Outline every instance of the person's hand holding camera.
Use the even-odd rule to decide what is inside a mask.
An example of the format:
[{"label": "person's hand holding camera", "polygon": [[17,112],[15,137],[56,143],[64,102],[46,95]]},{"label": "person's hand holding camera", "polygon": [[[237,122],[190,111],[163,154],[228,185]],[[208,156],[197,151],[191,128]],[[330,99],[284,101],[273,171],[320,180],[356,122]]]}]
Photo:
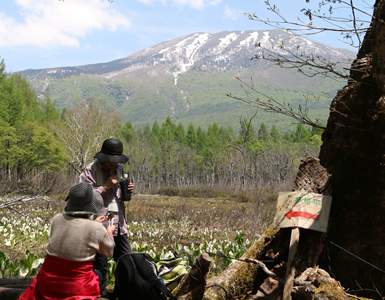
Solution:
[{"label": "person's hand holding camera", "polygon": [[98,216],[94,221],[101,223],[109,219],[105,216]]},{"label": "person's hand holding camera", "polygon": [[113,225],[109,225],[107,228],[107,232],[112,233],[114,233],[115,229],[115,226]]},{"label": "person's hand holding camera", "polygon": [[111,175],[107,180],[103,186],[104,189],[107,190],[111,189],[113,187],[118,183],[118,179],[117,175]]},{"label": "person's hand holding camera", "polygon": [[133,183],[130,182],[128,186],[128,190],[132,195],[134,191],[134,187]]}]

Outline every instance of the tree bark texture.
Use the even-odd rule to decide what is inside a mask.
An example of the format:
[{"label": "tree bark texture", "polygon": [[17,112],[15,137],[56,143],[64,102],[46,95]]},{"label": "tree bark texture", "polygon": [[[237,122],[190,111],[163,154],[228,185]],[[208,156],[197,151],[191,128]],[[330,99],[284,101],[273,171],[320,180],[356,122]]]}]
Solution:
[{"label": "tree bark texture", "polygon": [[[308,268],[298,277],[294,283],[294,289],[293,300],[311,300],[318,299],[316,300],[330,299],[347,300],[358,299],[358,297],[348,294],[338,281],[330,277],[328,273],[322,269],[316,267],[312,268]],[[244,298],[246,300],[252,300],[257,299],[262,300],[274,300],[281,299],[282,293],[282,289],[281,289],[278,281],[268,277],[255,295],[249,295]]]},{"label": "tree bark texture", "polygon": [[294,300],[328,299],[351,300],[349,296],[339,282],[334,279],[324,270],[317,267],[306,269],[297,279],[296,286],[294,287],[295,293]]},{"label": "tree bark texture", "polygon": [[0,278],[0,299],[3,300],[18,300],[19,298],[22,294],[28,287],[33,280],[35,278]]},{"label": "tree bark texture", "polygon": [[209,271],[210,265],[212,261],[211,257],[206,253],[202,253],[196,260],[189,273],[185,274],[176,288],[171,293],[180,300],[189,300],[202,299],[202,298],[206,283],[206,278]]},{"label": "tree bark texture", "polygon": [[29,286],[30,284],[34,279],[35,278],[0,278],[0,287],[11,287],[15,288],[20,287],[25,288]]},{"label": "tree bark texture", "polygon": [[[355,61],[352,66],[351,76],[353,80],[338,92],[331,105],[335,110],[330,113],[327,125],[327,129],[322,135],[323,143],[319,156],[321,163],[333,177],[331,184],[333,190],[329,237],[331,241],[357,256],[385,271],[385,228],[384,224],[385,206],[385,22],[385,0],[376,0],[371,31],[367,32],[362,46]],[[330,264],[332,273],[342,284],[345,288],[358,289],[357,282],[362,288],[373,289],[373,285],[385,296],[385,273],[380,271],[361,261],[352,255],[330,244]],[[369,293],[367,297],[374,296]]]},{"label": "tree bark texture", "polygon": [[3,300],[18,300],[25,290],[26,289],[18,288],[12,288],[0,287],[0,299]]}]

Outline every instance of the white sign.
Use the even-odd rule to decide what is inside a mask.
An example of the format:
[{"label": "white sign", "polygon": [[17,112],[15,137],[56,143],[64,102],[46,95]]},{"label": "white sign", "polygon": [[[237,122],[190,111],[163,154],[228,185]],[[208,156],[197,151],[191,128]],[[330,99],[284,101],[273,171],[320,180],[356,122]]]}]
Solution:
[{"label": "white sign", "polygon": [[326,232],[327,228],[331,205],[332,197],[324,195],[302,191],[297,191],[295,192],[285,192],[279,193],[276,214],[274,220],[274,227],[276,228],[299,227],[322,232]]}]

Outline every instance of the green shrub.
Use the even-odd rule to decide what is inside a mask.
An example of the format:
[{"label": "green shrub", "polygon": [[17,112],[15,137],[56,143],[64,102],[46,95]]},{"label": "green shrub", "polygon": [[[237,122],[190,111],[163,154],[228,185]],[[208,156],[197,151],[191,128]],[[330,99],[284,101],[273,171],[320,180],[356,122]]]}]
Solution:
[{"label": "green shrub", "polygon": [[239,192],[235,194],[235,199],[237,202],[246,203],[250,202],[250,198],[251,198],[250,192],[249,192],[242,190],[240,191]]},{"label": "green shrub", "polygon": [[206,186],[187,186],[185,187],[162,187],[156,192],[161,195],[172,196],[188,197],[203,198],[215,198],[228,196],[225,193],[215,189],[212,189]]},{"label": "green shrub", "polygon": [[171,196],[178,196],[180,192],[178,188],[170,187],[162,187],[158,190],[158,194],[162,195]]}]

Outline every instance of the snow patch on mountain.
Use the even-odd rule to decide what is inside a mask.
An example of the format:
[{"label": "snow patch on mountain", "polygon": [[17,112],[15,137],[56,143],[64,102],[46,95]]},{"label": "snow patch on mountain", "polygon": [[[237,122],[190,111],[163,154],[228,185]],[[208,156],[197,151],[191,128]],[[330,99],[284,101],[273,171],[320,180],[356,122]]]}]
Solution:
[{"label": "snow patch on mountain", "polygon": [[[195,37],[191,44],[189,44],[186,48],[186,55],[187,63],[182,63],[180,66],[180,71],[175,73],[176,77],[179,74],[186,72],[193,64],[194,66],[194,57],[198,50],[206,43],[209,38],[210,34],[206,33],[204,34],[197,34],[192,37]],[[177,46],[179,45],[178,43]]]},{"label": "snow patch on mountain", "polygon": [[[256,31],[251,33],[250,32],[250,36],[243,40],[239,43],[238,47],[250,47],[251,45],[255,45],[255,44],[258,39],[258,32]],[[243,35],[243,32],[242,33]]]},{"label": "snow patch on mountain", "polygon": [[266,32],[263,32],[263,36],[260,42],[260,43],[262,47],[266,47],[266,48],[270,46],[272,46],[271,39],[268,31],[264,31]]},{"label": "snow patch on mountain", "polygon": [[217,54],[221,53],[224,48],[225,48],[238,38],[239,34],[238,36],[235,32],[229,34],[224,38],[219,38],[220,42],[221,41],[219,44],[215,49],[214,47],[214,52],[218,53]]},{"label": "snow patch on mountain", "polygon": [[177,83],[177,77],[182,74],[186,72],[194,65],[195,61],[195,56],[201,47],[209,40],[210,34],[206,33],[200,34],[199,32],[180,41],[172,47],[168,47],[158,52],[158,53],[163,55],[162,61],[168,60],[173,62],[176,67],[177,71],[173,72],[172,73],[175,79],[174,85],[178,84]]}]

